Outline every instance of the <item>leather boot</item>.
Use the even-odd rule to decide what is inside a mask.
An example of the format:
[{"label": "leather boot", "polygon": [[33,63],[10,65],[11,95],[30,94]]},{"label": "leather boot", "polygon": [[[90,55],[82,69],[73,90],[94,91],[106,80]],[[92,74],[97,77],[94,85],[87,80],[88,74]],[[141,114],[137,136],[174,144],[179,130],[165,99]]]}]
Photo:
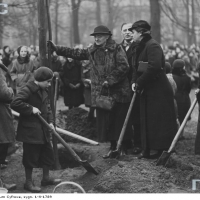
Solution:
[{"label": "leather boot", "polygon": [[9,184],[3,183],[3,187],[7,189],[9,191],[17,189],[16,188],[16,184]]},{"label": "leather boot", "polygon": [[41,186],[55,185],[59,184],[60,182],[61,184],[61,179],[56,179],[50,178],[47,180],[42,180],[41,182]]},{"label": "leather boot", "polygon": [[140,159],[145,158],[150,158],[150,150],[143,150],[139,156],[136,158]]},{"label": "leather boot", "polygon": [[34,185],[32,181],[30,180],[31,181],[26,181],[26,183],[24,185],[24,189],[29,191],[33,193],[37,193],[41,192],[41,188]]}]

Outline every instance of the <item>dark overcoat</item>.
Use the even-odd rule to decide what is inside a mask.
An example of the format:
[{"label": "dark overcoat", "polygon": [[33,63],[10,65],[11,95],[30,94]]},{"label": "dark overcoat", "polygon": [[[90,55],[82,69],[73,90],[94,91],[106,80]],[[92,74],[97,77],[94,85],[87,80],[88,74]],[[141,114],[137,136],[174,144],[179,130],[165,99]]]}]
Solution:
[{"label": "dark overcoat", "polygon": [[14,95],[13,92],[13,90],[7,86],[6,79],[2,70],[1,68],[0,71],[0,119],[0,143],[11,143],[15,141],[15,131],[13,123],[13,118],[10,107],[10,104]]},{"label": "dark overcoat", "polygon": [[[72,60],[74,61],[70,62],[69,63],[68,58],[63,66],[63,72],[60,73],[60,77],[63,82],[64,86],[64,102],[66,106],[73,106],[77,107],[82,104],[84,103],[84,99],[83,92],[84,87],[81,76],[82,72],[82,66],[80,61]],[[75,85],[79,83],[80,85],[80,87],[75,89],[70,88],[69,84],[71,84]]]},{"label": "dark overcoat", "polygon": [[180,123],[182,123],[190,107],[191,102],[190,100],[190,96],[189,96],[191,89],[191,79],[185,74],[180,75],[176,74],[173,74],[173,78],[176,83],[177,87],[177,91],[175,95],[176,103],[177,101],[178,111],[178,116]]},{"label": "dark overcoat", "polygon": [[11,108],[17,112],[20,113],[19,121],[17,131],[17,140],[22,142],[34,144],[43,144],[50,141],[50,132],[44,127],[40,121],[37,116],[32,113],[33,107],[34,107],[38,108],[41,112],[41,116],[49,123],[53,123],[53,118],[49,102],[48,95],[47,91],[43,90],[41,90],[39,86],[33,81],[30,81],[23,87],[15,97],[11,104]]},{"label": "dark overcoat", "polygon": [[141,110],[142,144],[143,148],[148,148],[157,150],[162,149],[168,149],[177,131],[173,92],[170,84],[164,71],[165,63],[164,55],[162,49],[158,43],[147,34],[142,40],[136,50],[136,61],[135,65],[137,70],[140,61],[148,62],[148,66],[146,71],[143,74],[137,73],[138,78],[136,82],[139,86],[140,90],[142,91],[140,97]]}]

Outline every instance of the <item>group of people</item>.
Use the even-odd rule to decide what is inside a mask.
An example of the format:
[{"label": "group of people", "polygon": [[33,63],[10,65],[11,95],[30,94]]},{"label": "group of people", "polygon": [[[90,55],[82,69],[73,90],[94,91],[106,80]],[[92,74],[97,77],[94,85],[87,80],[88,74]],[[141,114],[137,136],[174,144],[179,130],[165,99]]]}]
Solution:
[{"label": "group of people", "polygon": [[[34,185],[32,177],[33,168],[41,167],[43,170],[42,186],[57,184],[62,180],[50,178],[49,171],[54,162],[54,155],[51,143],[51,133],[41,123],[37,115],[43,116],[53,129],[54,127],[54,120],[51,109],[47,91],[52,82],[55,72],[59,72],[63,85],[64,98],[65,104],[71,109],[78,106],[86,101],[83,95],[83,91],[89,88],[89,94],[91,98],[87,101],[92,113],[96,110],[96,119],[98,142],[109,142],[110,146],[108,152],[104,155],[102,155],[104,159],[110,158],[112,151],[116,149],[118,140],[134,93],[136,97],[126,128],[120,151],[121,156],[130,153],[135,154],[139,158],[154,159],[159,157],[163,151],[168,149],[190,106],[190,100],[189,95],[191,88],[191,79],[187,76],[185,61],[181,58],[174,60],[172,64],[166,61],[163,49],[157,41],[152,38],[151,33],[151,27],[147,21],[141,20],[132,23],[124,23],[121,27],[122,41],[119,45],[113,40],[111,31],[105,26],[101,25],[96,27],[90,35],[94,37],[94,43],[86,48],[72,48],[56,45],[51,41],[47,41],[47,46],[52,48],[52,57],[61,56],[67,59],[64,64],[60,63],[55,58],[56,64],[51,71],[48,67],[48,63],[44,66],[37,65],[34,59],[30,59],[28,48],[26,46],[22,46],[17,49],[18,55],[16,59],[12,63],[6,64],[5,60],[0,61],[0,68],[2,64],[9,68],[10,73],[5,73],[0,69],[1,80],[0,99],[0,111],[6,121],[0,121],[1,134],[0,137],[0,164],[5,162],[7,152],[8,144],[15,140],[15,133],[12,121],[12,116],[10,107],[20,114],[16,138],[18,141],[23,142],[23,157],[22,161],[25,171],[26,180],[24,186],[25,189],[31,192],[40,192],[41,188]],[[98,107],[97,98],[102,95],[109,96],[114,102],[114,106],[109,110]],[[84,63],[88,66],[87,75],[83,78],[82,68]],[[16,185],[9,185],[8,189],[16,188]],[[198,102],[200,93],[196,91]],[[15,87],[13,87],[15,93],[11,88],[14,81]],[[5,48],[5,52],[10,50]]]}]

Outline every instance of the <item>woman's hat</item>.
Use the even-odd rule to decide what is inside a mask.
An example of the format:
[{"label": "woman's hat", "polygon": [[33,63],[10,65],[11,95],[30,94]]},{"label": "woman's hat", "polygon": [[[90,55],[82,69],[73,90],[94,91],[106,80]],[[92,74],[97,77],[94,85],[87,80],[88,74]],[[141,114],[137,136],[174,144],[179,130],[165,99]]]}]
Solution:
[{"label": "woman's hat", "polygon": [[41,82],[46,81],[52,79],[54,75],[52,70],[47,67],[42,67],[38,68],[38,69],[34,71],[34,77],[36,81]]},{"label": "woman's hat", "polygon": [[143,20],[138,20],[140,21],[137,21],[133,24],[131,28],[129,28],[129,31],[132,31],[134,29],[141,28],[146,30],[149,31],[151,30],[151,27],[148,22]]},{"label": "woman's hat", "polygon": [[112,35],[111,31],[105,26],[102,25],[98,26],[95,28],[93,33],[89,35],[92,36],[93,36],[97,34],[101,34],[110,35],[111,36]]}]

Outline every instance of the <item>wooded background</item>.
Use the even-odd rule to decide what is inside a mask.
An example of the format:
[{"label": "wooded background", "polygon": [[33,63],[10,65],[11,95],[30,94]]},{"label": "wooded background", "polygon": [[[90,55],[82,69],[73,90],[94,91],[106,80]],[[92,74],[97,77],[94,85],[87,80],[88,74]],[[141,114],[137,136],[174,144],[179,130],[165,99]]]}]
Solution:
[{"label": "wooded background", "polygon": [[[53,40],[56,44],[65,45],[72,47],[76,44],[83,44],[84,47],[93,41],[93,37],[89,36],[93,31],[96,26],[102,24],[108,26],[113,33],[113,38],[118,42],[122,41],[120,30],[121,24],[125,22],[132,23],[141,19],[146,20],[151,24],[153,37],[159,42],[165,45],[171,45],[174,41],[178,41],[183,44],[187,45],[196,44],[199,46],[200,23],[198,19],[200,18],[200,0],[50,0],[50,9],[52,29]],[[0,0],[0,3],[4,3],[8,4],[8,13],[4,15],[0,14],[0,46],[9,45],[12,49],[20,45],[39,45],[38,26],[38,16],[39,5],[41,0]],[[44,28],[44,30],[47,30],[47,24]],[[1,5],[0,12],[3,8]],[[43,17],[46,17],[45,12]]]}]

